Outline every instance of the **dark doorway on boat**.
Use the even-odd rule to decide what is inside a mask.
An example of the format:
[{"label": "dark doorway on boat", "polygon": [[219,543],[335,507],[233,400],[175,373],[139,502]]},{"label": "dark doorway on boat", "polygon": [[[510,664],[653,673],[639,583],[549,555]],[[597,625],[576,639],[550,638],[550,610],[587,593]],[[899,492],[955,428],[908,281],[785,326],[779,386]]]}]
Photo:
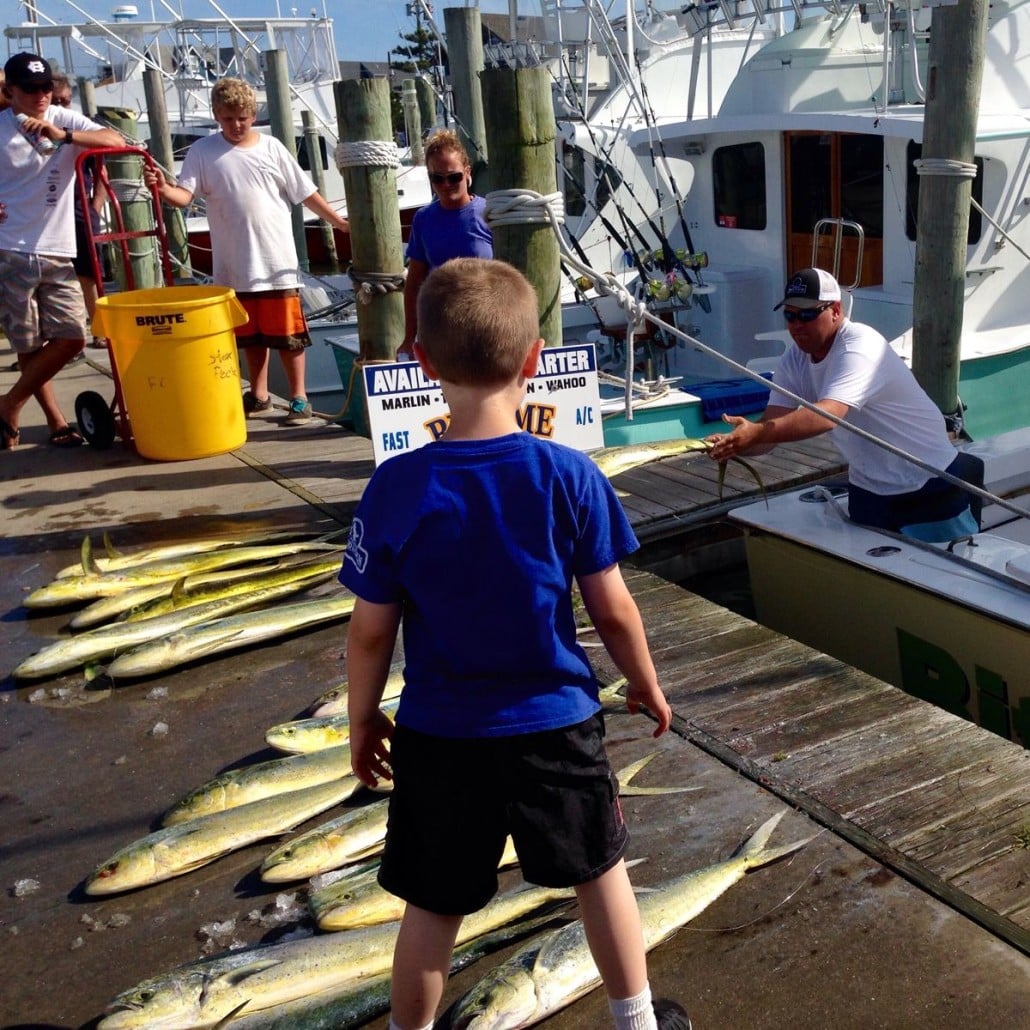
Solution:
[{"label": "dark doorway on boat", "polygon": [[[835,133],[792,132],[785,134],[786,178],[787,260],[791,271],[812,265],[834,271],[834,239],[832,235],[820,235],[818,252],[813,262],[814,227],[823,219],[841,219],[858,224],[865,235],[859,286],[877,285],[883,282],[883,137],[870,135]],[[858,236],[846,232],[841,241],[840,265],[836,276],[843,285],[855,282],[858,256]]]}]

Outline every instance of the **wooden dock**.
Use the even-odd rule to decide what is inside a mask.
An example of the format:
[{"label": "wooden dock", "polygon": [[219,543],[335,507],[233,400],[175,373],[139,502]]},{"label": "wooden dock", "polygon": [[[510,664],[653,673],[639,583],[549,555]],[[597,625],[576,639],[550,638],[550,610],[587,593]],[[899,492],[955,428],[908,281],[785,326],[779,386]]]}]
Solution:
[{"label": "wooden dock", "polygon": [[[642,613],[661,680],[675,714],[674,729],[683,737],[798,808],[823,825],[1026,954],[1030,954],[1030,752],[840,662],[722,608],[647,572],[630,572],[626,577]],[[595,660],[603,677],[617,675],[605,656]]]}]

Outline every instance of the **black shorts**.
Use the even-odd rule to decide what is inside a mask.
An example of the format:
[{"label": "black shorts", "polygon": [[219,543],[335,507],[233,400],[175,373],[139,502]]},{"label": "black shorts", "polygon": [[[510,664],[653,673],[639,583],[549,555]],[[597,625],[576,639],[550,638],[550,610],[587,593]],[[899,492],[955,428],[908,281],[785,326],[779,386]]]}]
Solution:
[{"label": "black shorts", "polygon": [[[900,533],[904,527],[924,523],[941,521],[954,518],[970,507],[970,494],[946,480],[934,476],[917,490],[900,494],[880,495],[849,484],[849,516],[853,521],[864,525]],[[957,457],[946,470],[951,475],[960,476],[961,459]]]},{"label": "black shorts", "polygon": [[[75,223],[76,255],[72,262],[78,277],[93,279],[95,274],[90,254],[90,244],[87,235],[84,221],[76,216]],[[89,214],[94,235],[100,232],[101,228],[100,214],[91,208]],[[103,269],[102,256],[99,246],[94,245],[101,271]]]},{"label": "black shorts", "polygon": [[577,725],[547,732],[478,739],[453,739],[430,736],[397,726],[390,748],[395,787],[390,798],[388,829],[378,882],[389,892],[421,908],[440,914],[465,915],[481,908],[496,894],[498,865],[508,835],[512,835],[525,881],[548,887],[573,887],[595,879],[619,862],[629,841],[618,798],[618,784],[605,753],[603,716],[599,713]]}]

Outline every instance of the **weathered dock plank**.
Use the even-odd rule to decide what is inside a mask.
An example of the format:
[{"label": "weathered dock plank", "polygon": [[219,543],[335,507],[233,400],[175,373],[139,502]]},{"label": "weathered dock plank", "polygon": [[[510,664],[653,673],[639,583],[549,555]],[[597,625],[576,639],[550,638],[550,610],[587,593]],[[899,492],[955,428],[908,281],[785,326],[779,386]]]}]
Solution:
[{"label": "weathered dock plank", "polygon": [[[1030,824],[1030,754],[1008,741],[824,655],[646,573],[629,570],[625,575],[644,617],[660,678],[676,713],[677,731],[807,812],[878,859],[1020,949],[1030,954],[1030,854],[1026,837]],[[597,665],[615,675],[606,656],[597,651]]]}]

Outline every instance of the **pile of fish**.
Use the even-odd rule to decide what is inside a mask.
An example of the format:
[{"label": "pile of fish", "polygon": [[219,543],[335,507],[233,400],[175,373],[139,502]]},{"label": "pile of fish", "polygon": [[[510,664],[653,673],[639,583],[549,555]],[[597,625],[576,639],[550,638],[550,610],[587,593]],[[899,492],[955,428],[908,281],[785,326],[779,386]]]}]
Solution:
[{"label": "pile of fish", "polygon": [[[368,795],[372,800],[351,806],[341,815],[273,848],[261,864],[261,878],[272,883],[312,880],[307,893],[309,910],[321,933],[272,945],[261,945],[183,965],[124,992],[112,1001],[101,1028],[146,1027],[260,1026],[351,1027],[388,1007],[390,961],[403,903],[380,888],[376,876],[386,828],[386,800]],[[345,683],[318,696],[302,719],[270,726],[264,740],[288,754],[225,772],[189,792],[164,814],[162,828],[128,845],[98,867],[86,880],[85,893],[95,896],[136,889],[186,873],[236,849],[268,837],[278,837],[308,819],[354,797],[361,786],[350,772]],[[554,921],[552,907],[570,901],[572,891],[524,887],[497,897],[485,910],[465,920],[455,960],[455,969]],[[637,786],[632,780],[660,753],[654,751],[617,773],[623,796],[674,793],[693,788]],[[393,711],[404,682],[397,670],[390,675],[381,707],[388,714]],[[605,707],[624,706],[622,680],[600,690]],[[510,840],[500,867],[518,864]]]},{"label": "pile of fish", "polygon": [[[267,945],[260,945],[181,965],[119,994],[110,1004],[98,1030],[130,1030],[146,1027],[310,1028],[344,1028],[356,1026],[388,1007],[390,965],[399,922],[389,921]],[[457,1030],[503,1030],[534,1025],[599,985],[600,978],[589,952],[581,922],[573,921],[535,936],[475,984],[450,1010],[450,1025]],[[728,860],[670,879],[651,889],[639,900],[645,944],[648,951],[670,937],[750,871],[799,850],[809,839],[774,848],[765,847],[783,812],[766,821]],[[498,895],[488,906],[463,920],[452,969],[538,929],[549,918],[539,913],[567,899],[570,891],[525,887]],[[366,865],[349,882],[352,889],[374,878],[374,866]]]},{"label": "pile of fish", "polygon": [[335,579],[339,571],[343,546],[337,534],[327,536],[284,532],[242,538],[198,540],[119,555],[105,538],[107,555],[94,557],[89,537],[83,541],[79,563],[60,570],[53,580],[28,594],[22,604],[31,611],[82,606],[69,620],[73,632],[21,661],[12,672],[17,680],[47,679],[80,668],[91,679],[102,667],[112,681],[150,676],[207,656],[256,644],[305,628],[349,617],[356,598],[339,588],[330,596],[282,605],[280,600]]}]

